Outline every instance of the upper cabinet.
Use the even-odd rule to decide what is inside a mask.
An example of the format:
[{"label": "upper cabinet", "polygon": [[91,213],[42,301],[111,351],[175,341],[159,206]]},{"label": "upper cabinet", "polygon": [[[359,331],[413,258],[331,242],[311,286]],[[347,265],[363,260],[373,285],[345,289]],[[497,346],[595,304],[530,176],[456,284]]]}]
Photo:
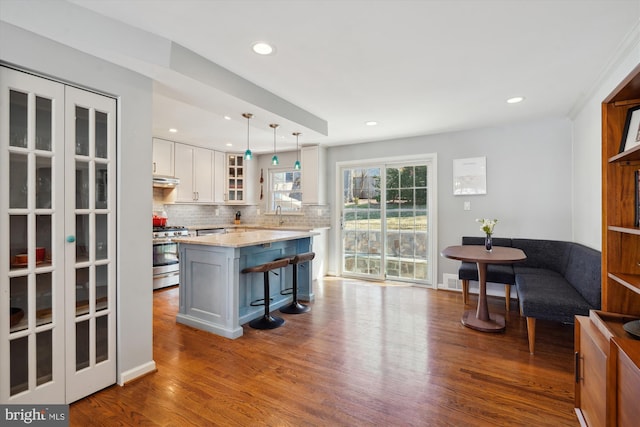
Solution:
[{"label": "upper cabinet", "polygon": [[168,197],[165,193],[164,203],[197,203],[208,204],[223,203],[225,194],[225,153],[181,143],[154,138],[153,143],[154,174],[174,176],[180,179],[180,183],[175,188],[165,190],[171,193]]},{"label": "upper cabinet", "polygon": [[156,138],[153,138],[153,161],[152,165],[153,167],[152,171],[154,175],[174,176],[175,171],[174,168],[174,142]]},{"label": "upper cabinet", "polygon": [[246,181],[245,176],[244,158],[243,158],[242,154],[227,154],[227,194],[226,201],[230,203],[236,203],[240,204],[245,203],[246,199],[245,186]]},{"label": "upper cabinet", "polygon": [[176,193],[175,202],[198,203],[214,203],[214,151],[212,150],[180,143],[175,143],[175,176],[180,179],[180,184],[175,188]]},{"label": "upper cabinet", "polygon": [[325,152],[321,147],[317,145],[311,146],[303,146],[300,151],[301,158],[302,186],[302,199],[303,204],[318,205],[326,203],[326,198],[324,190]]},{"label": "upper cabinet", "polygon": [[213,177],[214,192],[213,196],[216,203],[224,203],[225,199],[225,187],[226,181],[225,177],[226,167],[226,157],[224,153],[218,151],[214,151],[214,179]]}]

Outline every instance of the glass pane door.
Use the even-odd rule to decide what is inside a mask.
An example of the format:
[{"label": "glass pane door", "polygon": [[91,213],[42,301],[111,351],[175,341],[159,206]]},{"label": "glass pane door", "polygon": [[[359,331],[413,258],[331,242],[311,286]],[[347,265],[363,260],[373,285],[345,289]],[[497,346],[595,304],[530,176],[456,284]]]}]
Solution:
[{"label": "glass pane door", "polygon": [[66,290],[67,324],[67,400],[72,401],[105,387],[115,382],[115,239],[115,105],[115,100],[67,86],[65,96],[67,116],[67,133],[66,204],[67,208],[66,225],[67,234],[66,271],[68,286]]},{"label": "glass pane door", "polygon": [[427,187],[431,180],[430,160],[414,163],[402,162],[376,166],[346,167],[341,168],[343,200],[341,221],[342,235],[342,275],[347,276],[357,276],[375,279],[389,279],[429,285],[435,284],[433,266],[435,257],[430,230],[433,225],[429,220],[430,206],[433,202]]},{"label": "glass pane door", "polygon": [[64,248],[58,238],[64,226],[64,149],[63,85],[0,67],[1,106],[0,147],[0,252],[0,295],[8,295],[0,299],[0,400],[4,403],[64,403],[65,394],[64,385],[64,273],[62,252]]},{"label": "glass pane door", "polygon": [[342,173],[343,177],[342,243],[343,251],[343,263],[342,270],[344,274],[355,276],[366,276],[380,279],[384,278],[384,271],[382,262],[383,244],[383,235],[380,186],[381,180],[381,168],[377,167],[345,168]]},{"label": "glass pane door", "polygon": [[428,209],[427,194],[427,165],[414,166],[386,167],[386,244],[385,258],[387,279],[402,279],[414,281],[425,281],[429,278],[427,218]]}]

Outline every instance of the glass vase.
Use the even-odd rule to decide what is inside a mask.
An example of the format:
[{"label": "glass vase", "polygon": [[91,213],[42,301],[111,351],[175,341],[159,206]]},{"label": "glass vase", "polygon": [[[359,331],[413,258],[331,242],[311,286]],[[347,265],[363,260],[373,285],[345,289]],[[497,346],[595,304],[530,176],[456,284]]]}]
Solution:
[{"label": "glass vase", "polygon": [[491,252],[492,250],[492,234],[487,233],[485,239],[485,247],[486,251]]}]

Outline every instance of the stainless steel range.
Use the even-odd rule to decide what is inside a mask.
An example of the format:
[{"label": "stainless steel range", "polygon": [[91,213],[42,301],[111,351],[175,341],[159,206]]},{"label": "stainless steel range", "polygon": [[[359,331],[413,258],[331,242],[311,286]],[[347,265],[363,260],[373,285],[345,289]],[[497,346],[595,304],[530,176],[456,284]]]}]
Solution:
[{"label": "stainless steel range", "polygon": [[178,243],[173,240],[177,237],[188,236],[189,233],[187,227],[177,226],[168,226],[164,227],[153,227],[153,290],[178,284],[179,282],[179,270]]}]

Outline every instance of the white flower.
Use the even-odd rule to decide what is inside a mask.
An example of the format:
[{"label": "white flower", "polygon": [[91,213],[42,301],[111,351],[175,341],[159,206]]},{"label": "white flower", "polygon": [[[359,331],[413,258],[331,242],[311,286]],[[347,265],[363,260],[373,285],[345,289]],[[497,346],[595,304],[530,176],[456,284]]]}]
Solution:
[{"label": "white flower", "polygon": [[493,234],[493,231],[494,227],[498,221],[497,219],[492,219],[494,220],[488,219],[476,219],[476,223],[477,222],[481,223],[481,230],[487,234]]}]

